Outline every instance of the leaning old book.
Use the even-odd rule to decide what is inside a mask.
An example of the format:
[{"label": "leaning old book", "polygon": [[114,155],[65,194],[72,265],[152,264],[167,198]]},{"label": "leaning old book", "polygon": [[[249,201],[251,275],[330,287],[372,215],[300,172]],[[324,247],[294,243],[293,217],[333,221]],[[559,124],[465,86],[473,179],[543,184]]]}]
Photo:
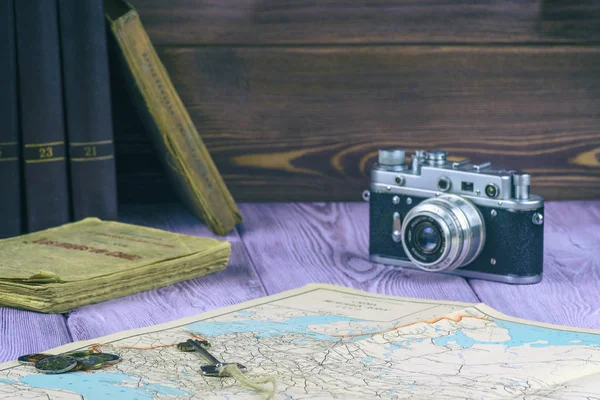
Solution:
[{"label": "leaning old book", "polygon": [[105,0],[105,14],[112,38],[116,43],[117,54],[110,55],[118,58],[127,88],[135,103],[146,130],[166,169],[172,183],[182,201],[216,233],[222,235],[232,230],[235,225],[241,221],[241,215],[235,203],[174,87],[149,38],[141,23],[138,13],[132,6],[122,0]]},{"label": "leaning old book", "polygon": [[66,312],[76,307],[116,298],[202,276],[225,268],[229,258],[231,247],[227,241],[183,235],[124,223],[102,221],[96,218],[88,218],[81,221],[34,233],[0,241],[0,305],[48,313]]}]

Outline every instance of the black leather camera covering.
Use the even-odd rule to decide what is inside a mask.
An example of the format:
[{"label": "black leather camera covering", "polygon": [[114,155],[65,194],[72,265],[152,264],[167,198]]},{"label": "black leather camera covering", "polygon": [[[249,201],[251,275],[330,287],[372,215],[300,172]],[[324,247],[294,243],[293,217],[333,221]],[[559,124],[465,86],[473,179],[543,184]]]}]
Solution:
[{"label": "black leather camera covering", "polygon": [[[483,215],[486,228],[486,240],[483,250],[476,260],[461,269],[505,276],[525,277],[541,275],[543,270],[543,225],[537,225],[532,222],[533,213],[544,214],[544,208],[521,212],[495,208],[497,215],[493,218],[490,212],[493,208],[477,206]],[[399,195],[400,201],[398,205],[393,205],[392,198],[397,194],[371,192],[370,199],[370,254],[385,257],[405,260],[409,260],[405,253],[401,242],[394,242],[392,236],[393,212],[399,212],[402,222],[408,211],[426,199],[411,196],[412,204],[408,205],[405,199],[409,196]],[[489,262],[493,257],[496,261],[495,266]]]}]

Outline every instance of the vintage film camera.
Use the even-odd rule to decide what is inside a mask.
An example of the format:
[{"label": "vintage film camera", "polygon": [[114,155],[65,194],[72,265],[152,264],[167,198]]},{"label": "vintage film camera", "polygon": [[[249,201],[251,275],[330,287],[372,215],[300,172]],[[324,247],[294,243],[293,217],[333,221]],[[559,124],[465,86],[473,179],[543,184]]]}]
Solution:
[{"label": "vintage film camera", "polygon": [[543,223],[544,203],[541,197],[530,194],[530,175],[519,171],[491,168],[490,162],[474,165],[467,160],[456,162],[447,162],[447,152],[440,150],[416,151],[409,166],[406,162],[404,149],[380,150],[378,162],[372,167],[370,190],[363,192],[363,199],[370,202],[370,259],[377,263],[406,267],[515,284],[531,284],[541,281],[543,268]]}]

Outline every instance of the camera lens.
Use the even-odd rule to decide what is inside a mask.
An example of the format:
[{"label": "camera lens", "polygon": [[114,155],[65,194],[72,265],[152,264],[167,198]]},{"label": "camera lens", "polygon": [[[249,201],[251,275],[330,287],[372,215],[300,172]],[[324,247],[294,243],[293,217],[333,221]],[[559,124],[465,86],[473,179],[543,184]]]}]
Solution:
[{"label": "camera lens", "polygon": [[[413,262],[423,265],[434,265],[442,259],[447,250],[448,238],[444,232],[443,227],[435,216],[423,213],[424,214],[413,215],[410,220],[405,220],[405,224],[403,225],[402,240],[407,253]],[[407,216],[412,215],[410,211]]]},{"label": "camera lens", "polygon": [[493,184],[488,184],[485,188],[485,192],[488,197],[494,198],[498,196],[499,190],[497,186]]},{"label": "camera lens", "polygon": [[440,235],[430,222],[423,222],[416,229],[416,245],[420,247],[422,252],[429,254],[433,253],[440,247],[441,243],[441,239]]},{"label": "camera lens", "polygon": [[449,271],[467,265],[477,258],[483,247],[485,240],[485,227],[483,218],[477,207],[467,200],[459,196],[449,194],[425,200],[408,212],[402,226],[402,244],[408,258],[419,268],[430,271]]}]

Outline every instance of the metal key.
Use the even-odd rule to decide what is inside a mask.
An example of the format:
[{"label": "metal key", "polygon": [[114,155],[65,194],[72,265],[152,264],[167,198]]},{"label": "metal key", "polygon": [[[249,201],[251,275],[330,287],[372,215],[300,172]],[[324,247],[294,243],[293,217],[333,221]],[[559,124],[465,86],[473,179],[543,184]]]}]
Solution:
[{"label": "metal key", "polygon": [[178,344],[177,347],[183,351],[194,351],[198,353],[208,360],[211,364],[202,365],[201,370],[203,375],[211,377],[217,377],[228,376],[220,374],[224,368],[229,365],[236,365],[242,372],[246,372],[247,368],[243,365],[238,363],[229,363],[221,362],[206,350],[211,346],[207,341],[202,341],[189,339],[188,341]]}]

